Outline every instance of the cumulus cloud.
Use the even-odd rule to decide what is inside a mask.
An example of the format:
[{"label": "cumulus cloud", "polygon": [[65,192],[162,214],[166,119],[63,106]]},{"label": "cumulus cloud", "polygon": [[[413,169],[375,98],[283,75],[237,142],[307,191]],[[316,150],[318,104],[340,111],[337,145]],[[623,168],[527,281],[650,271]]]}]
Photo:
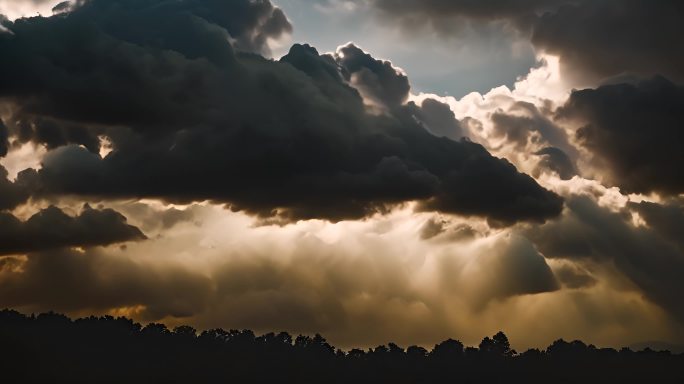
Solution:
[{"label": "cumulus cloud", "polygon": [[638,213],[652,229],[665,238],[678,244],[684,251],[684,204],[680,201],[675,200],[664,204],[643,201],[638,203],[630,203],[629,207]]},{"label": "cumulus cloud", "polygon": [[412,102],[407,106],[413,111],[414,117],[424,125],[426,129],[436,136],[449,138],[453,140],[459,140],[466,137],[464,130],[459,120],[455,116],[449,105],[433,98],[426,98],[419,104]]},{"label": "cumulus cloud", "polygon": [[559,148],[553,147],[546,147],[534,154],[542,158],[539,164],[540,169],[546,169],[554,172],[563,180],[568,180],[572,178],[577,174],[575,166],[569,156]]},{"label": "cumulus cloud", "polygon": [[400,69],[394,67],[391,62],[384,60],[378,60],[352,43],[339,47],[335,53],[335,60],[344,69],[343,73],[349,82],[361,92],[364,97],[369,98],[372,102],[389,107],[394,107],[405,103],[409,96],[410,86],[408,78]]},{"label": "cumulus cloud", "polygon": [[0,164],[0,212],[6,210],[10,210],[27,201],[30,197],[31,189],[25,183],[30,182],[32,178],[30,175],[34,175],[34,172],[26,172],[22,178],[22,181],[11,181],[7,178],[8,174],[7,170]]},{"label": "cumulus cloud", "polygon": [[447,274],[455,273],[453,269],[446,268],[444,279],[446,285],[471,295],[475,308],[480,308],[488,304],[490,300],[503,299],[518,295],[533,294],[556,291],[559,287],[558,282],[544,258],[526,238],[517,235],[496,236],[492,242],[485,246],[478,258],[465,265],[463,275],[455,278]]},{"label": "cumulus cloud", "polygon": [[126,223],[126,217],[111,209],[97,210],[86,205],[80,214],[75,217],[68,216],[59,208],[52,206],[37,213],[24,222],[9,213],[0,213],[0,255],[22,254],[68,247],[82,247],[103,246],[130,241],[141,240],[145,237],[139,229]]},{"label": "cumulus cloud", "polygon": [[599,167],[607,166],[607,181],[620,187],[630,193],[641,193],[658,192],[666,194],[678,194],[684,192],[684,175],[681,165],[684,161],[684,153],[681,148],[684,138],[680,123],[684,120],[684,87],[677,85],[661,76],[631,84],[619,84],[607,85],[594,89],[575,91],[559,112],[559,118],[578,120],[579,128],[576,132],[576,140],[596,156]]},{"label": "cumulus cloud", "polygon": [[[126,3],[116,7],[110,2],[93,0],[66,13],[48,18],[19,19],[8,25],[15,35],[0,39],[2,51],[13,52],[16,59],[0,64],[0,74],[12,73],[1,93],[14,104],[14,121],[26,120],[34,140],[58,147],[46,154],[38,174],[40,196],[75,195],[109,198],[158,198],[174,202],[213,200],[256,215],[290,220],[320,218],[333,220],[354,219],[384,211],[389,206],[416,200],[424,201],[422,208],[467,215],[483,216],[504,224],[527,220],[540,222],[561,212],[562,199],[477,144],[438,138],[426,131],[409,107],[401,104],[408,91],[408,79],[388,62],[379,61],[351,45],[336,57],[320,54],[310,46],[296,45],[277,62],[257,55],[237,52],[227,39],[264,27],[240,12],[275,12],[269,2],[206,3],[208,9],[193,0],[157,8],[147,3]],[[370,113],[355,86],[363,83],[370,93],[394,107],[387,114]],[[102,159],[97,144],[105,136],[113,150]],[[173,25],[160,22],[160,15],[176,21]]]},{"label": "cumulus cloud", "polygon": [[626,73],[635,73],[643,76],[664,75],[680,81],[684,80],[684,55],[678,47],[683,43],[684,27],[680,21],[684,14],[684,5],[676,0],[668,0],[655,2],[646,0],[604,0],[571,2],[554,12],[545,13],[534,22],[531,40],[538,49],[559,56],[565,73],[587,78],[606,78]]},{"label": "cumulus cloud", "polygon": [[2,120],[0,118],[0,158],[4,157],[7,155],[9,148],[9,133],[7,128]]}]

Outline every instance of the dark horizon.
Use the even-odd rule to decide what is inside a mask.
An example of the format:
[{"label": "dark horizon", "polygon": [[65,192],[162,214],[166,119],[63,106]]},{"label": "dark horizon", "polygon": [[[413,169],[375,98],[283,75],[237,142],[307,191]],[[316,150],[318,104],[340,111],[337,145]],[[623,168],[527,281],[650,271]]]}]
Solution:
[{"label": "dark horizon", "polygon": [[[16,316],[28,320],[35,320],[40,317],[53,317],[67,320],[72,323],[84,322],[92,320],[121,321],[129,323],[136,329],[143,329],[147,327],[155,327],[162,328],[174,333],[193,330],[196,336],[217,330],[226,331],[222,328],[196,329],[187,324],[183,324],[170,327],[162,322],[137,322],[124,316],[100,315],[87,315],[75,318],[71,318],[63,314],[53,311],[38,313],[25,313],[9,308],[0,309],[0,316],[5,320]],[[547,351],[550,346],[557,342],[580,343],[590,349],[619,351],[623,349],[629,349],[635,352],[663,352],[684,356],[684,345],[677,345],[664,340],[647,340],[629,345],[615,346],[598,346],[578,340],[567,341],[562,336],[545,348],[541,346],[523,351],[516,350],[514,345],[509,344],[514,356],[532,350]],[[325,339],[324,335],[318,333],[308,334],[275,329],[256,331],[248,329],[230,329],[230,333],[234,331],[253,333],[255,337],[271,335],[296,334],[302,337],[321,337]],[[376,347],[392,345],[399,346],[390,339],[385,342],[375,345],[355,345],[334,348],[347,353],[353,350],[372,350]],[[455,338],[448,338],[433,345],[412,345],[402,349],[406,350],[410,347],[417,347],[424,348],[429,353],[438,345],[448,341],[456,341],[465,348],[481,348],[482,340],[477,344],[466,345]],[[500,330],[497,334],[501,333],[507,336],[504,330]],[[484,340],[490,336],[483,336]]]},{"label": "dark horizon", "polygon": [[[6,347],[1,354],[0,367],[5,377],[20,382],[112,382],[143,383],[160,382],[173,383],[230,381],[249,382],[321,382],[346,383],[406,382],[425,383],[448,380],[456,382],[498,382],[507,378],[533,383],[550,381],[593,383],[620,382],[642,382],[677,383],[684,379],[684,354],[677,355],[664,351],[599,348],[576,341],[569,342],[559,339],[543,350],[532,349],[519,353],[512,349],[503,331],[483,338],[478,347],[465,347],[459,340],[449,339],[437,344],[430,350],[416,346],[406,348],[390,343],[366,350],[358,349],[343,351],[330,345],[322,335],[294,337],[285,332],[256,335],[251,330],[230,330],[214,329],[199,333],[193,327],[181,326],[170,330],[163,325],[153,323],[143,326],[123,317],[90,317],[73,320],[55,313],[26,316],[12,310],[0,310],[0,339]],[[29,369],[34,362],[42,362],[39,369]]]}]

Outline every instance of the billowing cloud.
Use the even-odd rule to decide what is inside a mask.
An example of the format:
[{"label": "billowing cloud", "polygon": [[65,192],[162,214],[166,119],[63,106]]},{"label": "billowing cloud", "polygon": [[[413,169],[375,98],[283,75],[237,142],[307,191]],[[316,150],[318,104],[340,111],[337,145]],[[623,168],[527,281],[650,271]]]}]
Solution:
[{"label": "billowing cloud", "polygon": [[650,202],[630,203],[629,207],[635,210],[646,222],[651,228],[665,238],[678,244],[684,251],[684,204],[680,201],[673,201],[665,204],[659,204]]},{"label": "billowing cloud", "polygon": [[626,73],[633,73],[648,77],[658,74],[667,76],[680,81],[684,80],[684,54],[678,47],[684,44],[684,27],[680,21],[684,14],[684,4],[676,0],[653,1],[645,0],[604,0],[598,1],[587,0],[576,2],[569,1],[555,12],[544,13],[534,24],[531,40],[538,49],[559,56],[565,73],[587,78],[606,78]]},{"label": "billowing cloud", "polygon": [[[30,188],[21,182],[11,181],[7,178],[8,174],[7,170],[0,164],[0,212],[6,210],[13,209],[17,206],[25,202],[30,196]],[[30,181],[31,177],[26,173],[22,179],[24,181]]]},{"label": "billowing cloud", "polygon": [[[24,257],[5,257],[0,260],[0,305],[30,311],[58,310],[74,314],[99,314],[128,315],[140,321],[162,321],[170,326],[188,323],[200,329],[223,328],[248,328],[260,332],[283,330],[295,333],[321,333],[341,347],[371,346],[392,341],[405,345],[431,345],[448,337],[456,337],[468,344],[477,343],[483,335],[504,327],[518,348],[546,344],[560,337],[580,337],[606,346],[641,340],[673,338],[669,320],[659,308],[647,302],[639,292],[623,292],[610,287],[601,271],[590,274],[598,280],[592,284],[574,276],[574,289],[561,289],[555,276],[566,286],[573,277],[558,273],[557,261],[544,259],[531,242],[507,230],[487,236],[471,228],[478,235],[461,237],[456,242],[443,239],[463,229],[454,223],[444,223],[443,233],[427,241],[421,239],[423,223],[434,214],[416,213],[408,208],[362,221],[339,222],[305,221],[283,227],[252,227],[253,220],[241,213],[230,213],[217,206],[207,206],[194,213],[201,224],[183,222],[146,241],[129,243],[125,249],[114,247],[75,251],[38,252]],[[574,274],[587,274],[583,267],[577,267]],[[132,215],[129,222],[137,224],[139,217]],[[149,214],[141,212],[142,220]]]},{"label": "billowing cloud", "polygon": [[663,239],[658,233],[647,228],[633,226],[625,216],[627,213],[614,213],[599,206],[590,197],[575,197],[567,201],[568,210],[563,219],[533,229],[528,234],[546,257],[605,263],[613,263],[628,278],[642,290],[647,297],[667,310],[682,321],[684,317],[679,298],[684,289],[681,276],[684,271],[684,254],[672,243]]},{"label": "billowing cloud", "polygon": [[681,128],[681,123],[684,119],[684,88],[661,77],[657,77],[632,84],[619,84],[602,86],[596,89],[588,89],[574,92],[559,113],[560,118],[576,119],[581,127],[576,131],[576,137],[580,144],[596,155],[599,167],[607,166],[607,181],[623,188],[626,192],[678,194],[684,192],[684,171],[680,165],[684,162],[684,152],[680,149],[684,140],[684,133]]},{"label": "billowing cloud", "polygon": [[395,107],[404,104],[408,98],[410,89],[408,77],[388,61],[378,60],[352,43],[339,47],[335,54],[335,59],[342,68],[346,79],[366,97],[376,103],[390,107]]},{"label": "billowing cloud", "polygon": [[[287,17],[268,0],[141,0],[93,0],[60,4],[53,16],[1,21],[0,50],[13,59],[0,61],[0,304],[28,311],[59,310],[73,315],[98,314],[128,315],[138,320],[189,323],[199,328],[250,328],[259,331],[321,332],[340,346],[365,346],[390,341],[427,345],[453,336],[472,343],[503,328],[522,347],[547,344],[561,336],[612,345],[658,339],[684,340],[680,276],[684,271],[683,214],[678,123],[683,117],[682,87],[662,77],[640,82],[621,75],[594,89],[573,91],[569,74],[594,81],[627,72],[642,75],[659,72],[677,81],[677,52],[663,52],[666,31],[643,31],[642,39],[660,37],[652,53],[640,39],[629,52],[624,33],[602,34],[590,42],[572,22],[586,18],[587,30],[599,34],[601,17],[610,27],[629,21],[646,8],[642,0],[624,1],[366,1],[410,33],[429,27],[444,35],[470,31],[498,47],[522,39],[528,55],[530,40],[539,50],[540,64],[511,88],[504,86],[458,99],[428,94],[414,95],[408,75],[392,61],[377,58],[351,42],[326,55],[305,44],[296,44],[281,59],[268,59],[270,43],[291,31]],[[367,11],[359,2],[316,2],[330,15],[345,9]],[[662,13],[679,7],[664,1],[653,8],[654,19],[670,24]],[[613,57],[594,57],[601,46]]]},{"label": "billowing cloud", "polygon": [[546,147],[534,154],[541,157],[539,164],[539,168],[554,171],[562,180],[569,180],[577,174],[575,166],[569,156],[559,148],[553,147]]},{"label": "billowing cloud", "polygon": [[170,316],[184,317],[201,310],[206,304],[206,298],[213,288],[206,277],[176,266],[159,267],[154,265],[137,263],[127,258],[113,256],[101,250],[89,250],[82,252],[71,250],[56,250],[29,254],[24,260],[15,259],[15,263],[21,266],[20,270],[12,270],[9,264],[4,269],[0,267],[0,305],[4,307],[26,308],[30,310],[41,308],[70,312],[96,312],[125,307],[140,308],[134,315],[142,320],[155,320]]},{"label": "billowing cloud", "polygon": [[75,217],[69,216],[57,207],[52,206],[40,211],[24,222],[9,213],[0,213],[0,255],[22,254],[68,247],[88,247],[113,244],[144,239],[143,233],[135,227],[127,224],[124,216],[111,209],[100,210],[94,209],[86,205],[80,214]]},{"label": "billowing cloud", "polygon": [[463,267],[466,272],[452,280],[456,276],[447,276],[455,270],[445,267],[444,284],[457,290],[473,296],[472,303],[478,308],[488,304],[490,300],[501,299],[519,295],[542,293],[556,291],[559,287],[556,279],[544,258],[526,238],[515,235],[501,237],[495,237],[495,241],[483,249],[479,258]]},{"label": "billowing cloud", "polygon": [[[38,175],[40,196],[75,195],[109,198],[158,198],[175,202],[211,200],[264,217],[277,216],[285,220],[323,218],[332,220],[353,219],[384,211],[389,206],[415,200],[423,201],[422,208],[467,215],[484,216],[504,225],[523,220],[541,221],[559,214],[563,200],[505,161],[491,156],[481,145],[438,138],[426,131],[410,108],[400,105],[408,86],[407,79],[387,62],[378,61],[351,45],[337,59],[300,44],[277,62],[257,55],[238,52],[227,41],[264,26],[260,23],[240,24],[248,16],[235,17],[233,7],[245,12],[270,6],[268,2],[239,2],[225,7],[214,2],[184,1],[158,8],[146,3],[124,3],[116,7],[110,2],[94,0],[67,13],[47,18],[20,19],[8,25],[14,34],[0,37],[0,47],[16,59],[0,64],[0,73],[8,74],[2,94],[13,105],[15,126],[10,131],[19,132],[23,119],[37,133],[45,122],[53,136],[42,134],[33,139],[58,147],[46,155]],[[376,114],[368,111],[351,77],[348,82],[345,74],[352,74],[379,98],[395,106],[389,113]],[[112,152],[102,159],[94,143],[104,136],[111,144]],[[49,128],[55,126],[85,126],[89,135],[81,135],[76,128]],[[171,25],[158,20],[175,20]]]},{"label": "billowing cloud", "polygon": [[449,138],[453,140],[459,140],[465,137],[465,133],[461,125],[461,122],[455,118],[455,115],[447,104],[431,98],[426,98],[418,105],[412,102],[407,107],[413,109],[414,117],[424,125],[426,129],[436,136]]},{"label": "billowing cloud", "polygon": [[2,120],[0,118],[0,158],[1,158],[7,155],[9,148],[9,133],[7,128]]},{"label": "billowing cloud", "polygon": [[479,23],[501,22],[528,37],[537,50],[546,52],[560,57],[564,73],[575,76],[581,81],[593,81],[626,73],[633,73],[648,76],[660,74],[679,80],[684,79],[684,56],[677,47],[682,45],[683,28],[679,21],[684,13],[684,8],[679,1],[617,0],[561,0],[499,1],[385,0],[371,1],[389,19],[400,22],[405,27],[427,25],[442,33],[457,34],[462,20]]}]

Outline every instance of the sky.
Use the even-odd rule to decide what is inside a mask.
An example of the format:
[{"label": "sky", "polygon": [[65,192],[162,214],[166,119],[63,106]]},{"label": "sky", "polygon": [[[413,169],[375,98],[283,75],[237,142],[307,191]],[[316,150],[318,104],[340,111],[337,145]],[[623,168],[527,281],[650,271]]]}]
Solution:
[{"label": "sky", "polygon": [[0,306],[31,313],[53,310],[73,316],[110,315],[175,325],[324,335],[332,344],[347,348],[391,343],[429,347],[450,337],[471,345],[502,329],[517,350],[546,346],[558,338],[615,347],[655,341],[684,345],[684,280],[684,151],[684,53],[682,49],[684,5],[677,1],[613,0],[444,1],[440,0],[176,0],[90,0],[71,2],[0,0],[0,157]]}]

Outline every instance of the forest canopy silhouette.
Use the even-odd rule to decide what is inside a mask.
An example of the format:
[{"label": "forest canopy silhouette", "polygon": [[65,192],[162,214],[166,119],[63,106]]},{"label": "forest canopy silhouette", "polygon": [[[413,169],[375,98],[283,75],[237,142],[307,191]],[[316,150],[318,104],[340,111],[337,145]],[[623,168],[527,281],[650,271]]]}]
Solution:
[{"label": "forest canopy silhouette", "polygon": [[3,347],[0,368],[8,382],[93,383],[207,383],[230,382],[354,383],[515,382],[542,383],[630,383],[635,382],[680,383],[684,380],[684,354],[674,354],[664,351],[600,348],[577,341],[557,340],[544,350],[532,349],[519,353],[512,349],[507,336],[502,332],[483,339],[478,347],[465,347],[460,341],[449,339],[435,345],[431,350],[415,345],[404,348],[392,343],[365,350],[355,349],[344,351],[331,346],[322,335],[294,337],[286,332],[257,335],[249,330],[233,330],[213,329],[200,332],[189,326],[181,326],[171,329],[160,323],[151,323],[144,326],[124,317],[90,317],[74,320],[53,312],[27,316],[12,310],[2,310],[0,314],[0,343]]}]

